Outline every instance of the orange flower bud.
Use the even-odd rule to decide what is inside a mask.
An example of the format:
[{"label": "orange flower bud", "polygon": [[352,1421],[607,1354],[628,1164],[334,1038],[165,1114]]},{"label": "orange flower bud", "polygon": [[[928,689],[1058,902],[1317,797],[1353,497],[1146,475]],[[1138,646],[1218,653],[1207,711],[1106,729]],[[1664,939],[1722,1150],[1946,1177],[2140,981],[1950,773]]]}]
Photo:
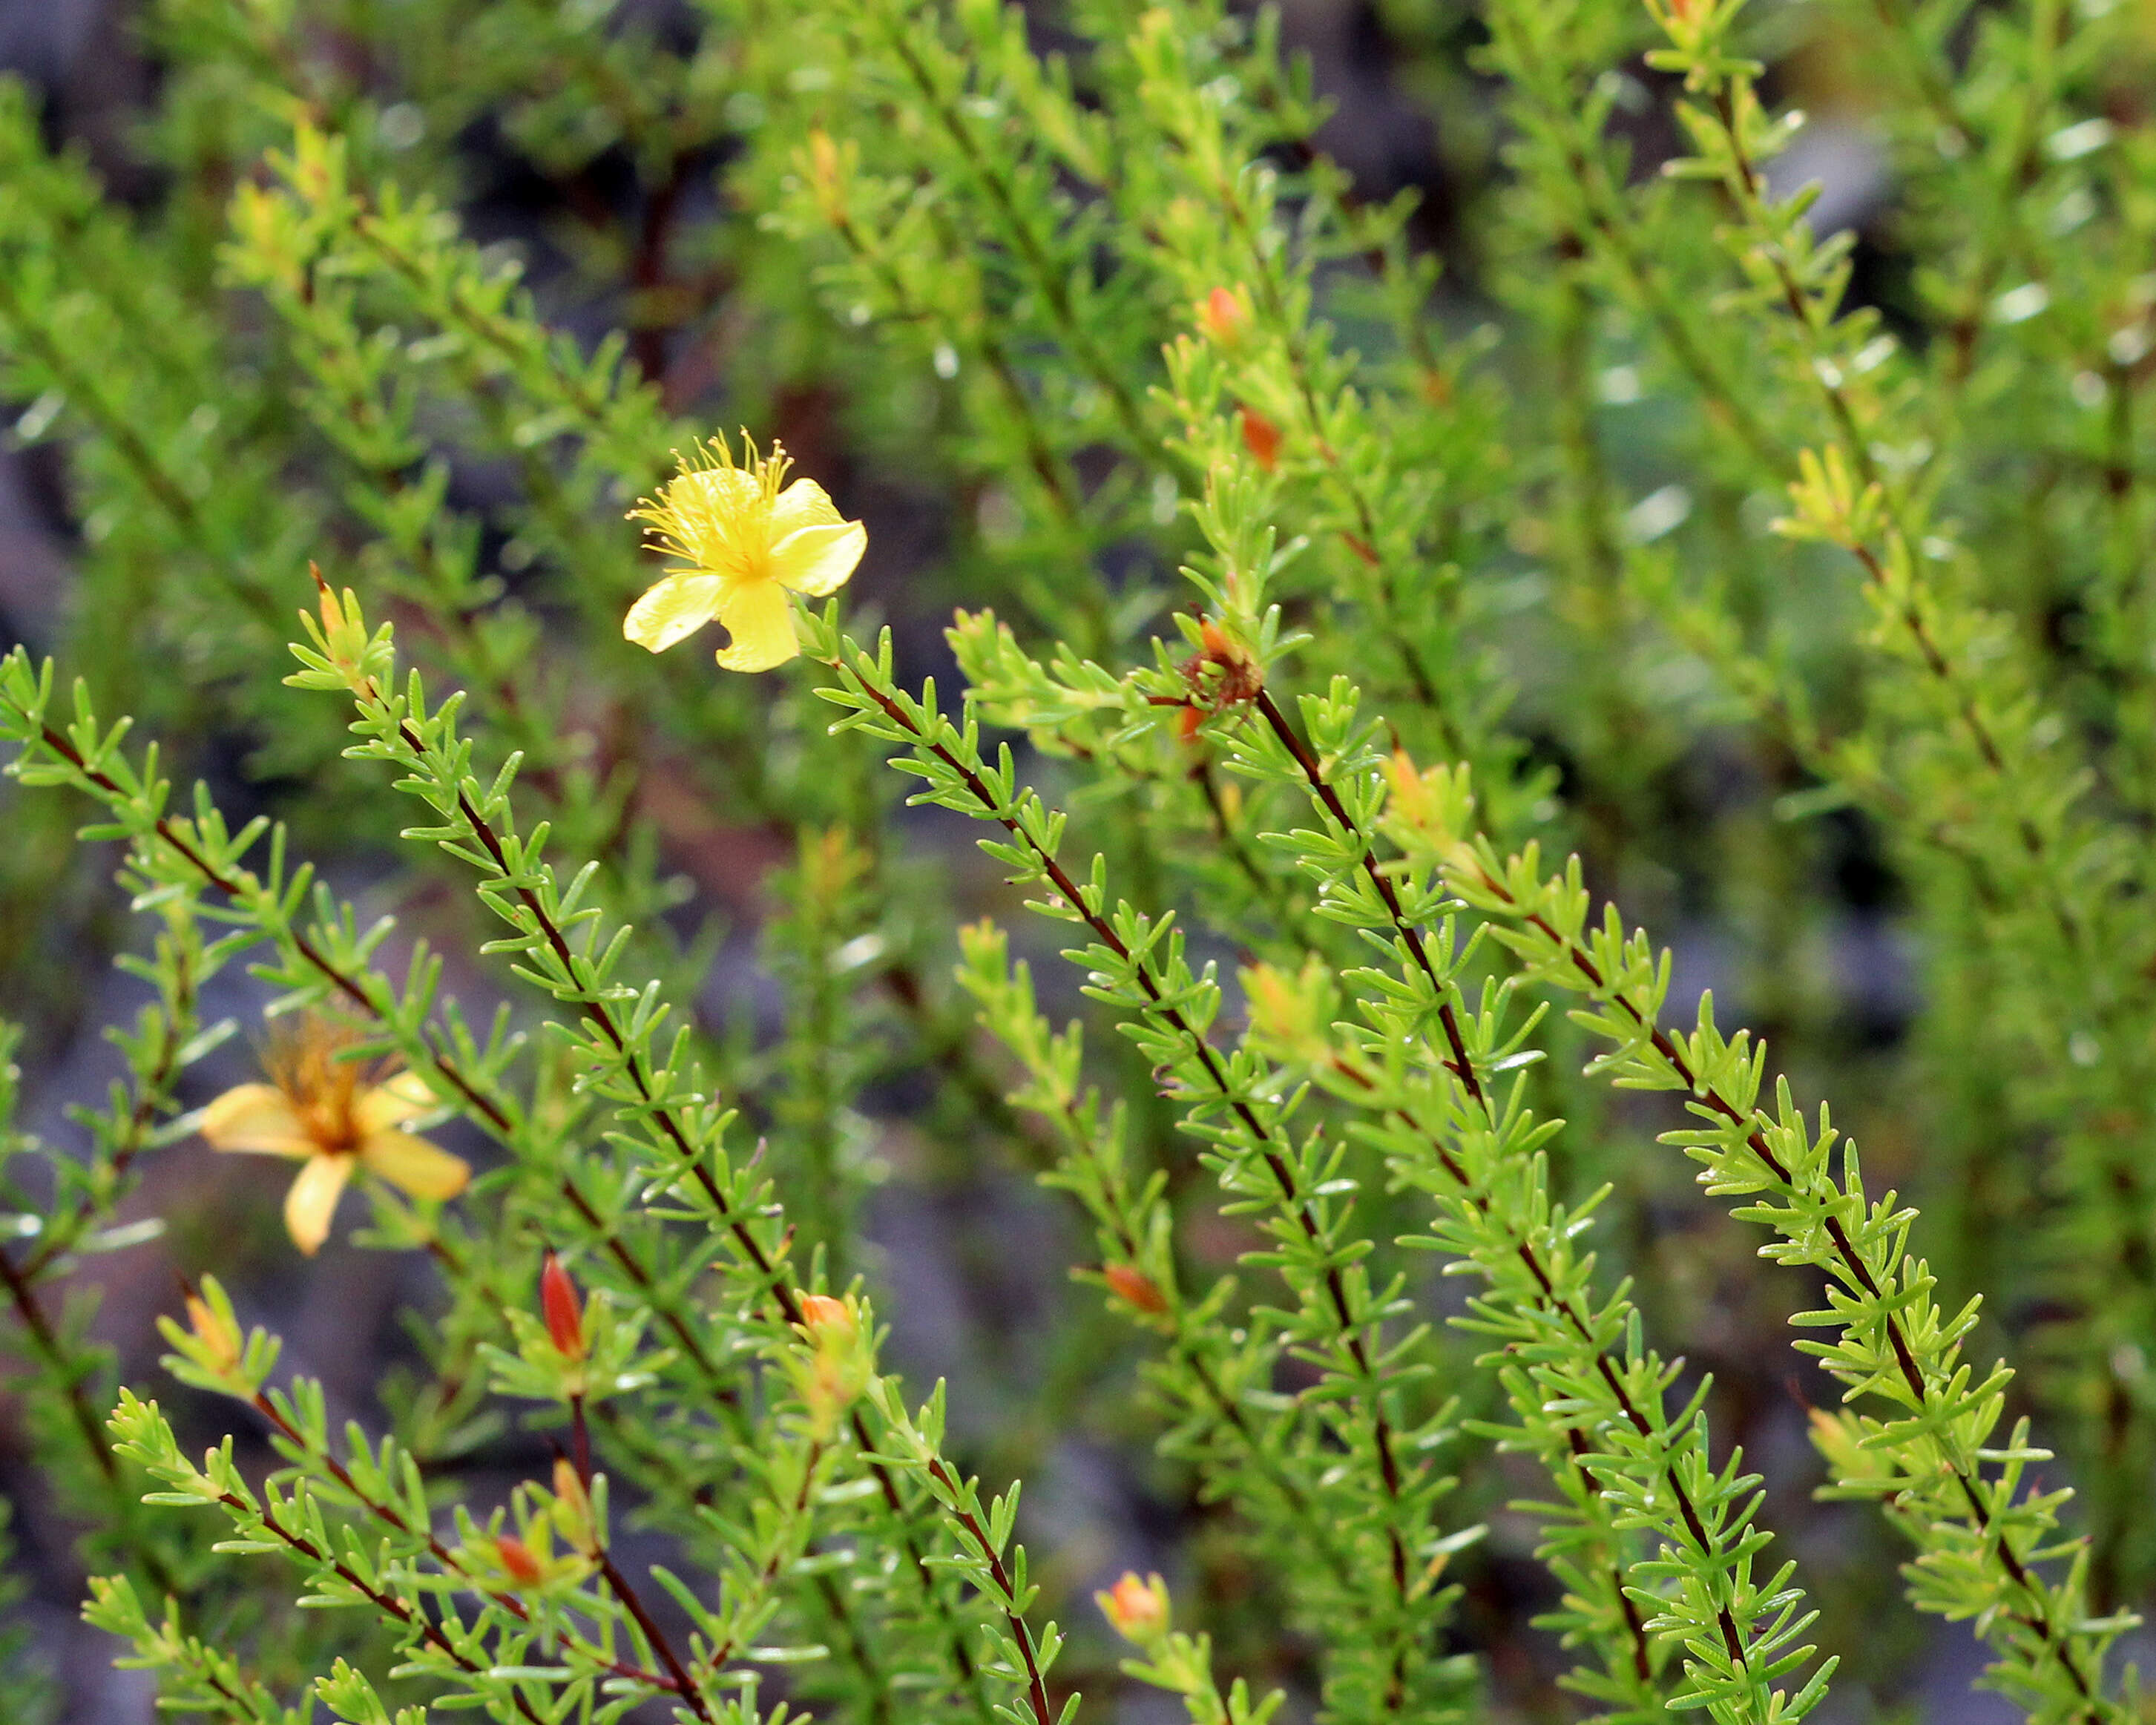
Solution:
[{"label": "orange flower bud", "polygon": [[1246,406],[1240,409],[1241,434],[1245,447],[1262,470],[1270,473],[1276,469],[1281,435],[1279,429]]},{"label": "orange flower bud", "polygon": [[597,1542],[592,1504],[574,1465],[565,1456],[557,1455],[553,1466],[552,1487],[556,1501],[555,1519],[562,1534],[574,1548],[587,1556],[597,1555]]},{"label": "orange flower bud", "polygon": [[1178,732],[1179,742],[1189,743],[1196,740],[1204,716],[1202,711],[1197,706],[1186,704],[1180,708],[1178,719]]},{"label": "orange flower bud", "polygon": [[794,1380],[818,1433],[827,1435],[834,1430],[841,1414],[863,1393],[874,1377],[874,1353],[870,1336],[864,1332],[860,1312],[853,1301],[823,1294],[798,1293],[798,1322],[808,1344],[808,1353],[794,1367]]},{"label": "orange flower bud", "polygon": [[514,1535],[501,1534],[495,1541],[496,1555],[513,1581],[521,1586],[535,1586],[543,1579],[543,1571],[538,1561],[525,1543]]},{"label": "orange flower bud", "polygon": [[550,1249],[546,1255],[540,1284],[541,1306],[549,1334],[555,1348],[569,1360],[582,1360],[586,1350],[578,1296],[574,1283],[556,1255]]},{"label": "orange flower bud", "polygon": [[1146,1314],[1163,1315],[1169,1310],[1167,1299],[1157,1284],[1142,1271],[1127,1264],[1109,1264],[1103,1268],[1103,1277],[1113,1292],[1130,1305]]},{"label": "orange flower bud", "polygon": [[850,1330],[854,1327],[855,1319],[852,1312],[842,1300],[827,1295],[806,1294],[800,1296],[799,1302],[803,1324],[814,1334],[825,1329]]},{"label": "orange flower bud", "polygon": [[1196,322],[1205,335],[1222,347],[1233,347],[1240,341],[1250,320],[1247,305],[1239,292],[1219,286],[1213,288],[1197,310]]},{"label": "orange flower bud", "polygon": [[1166,1635],[1169,1624],[1169,1599],[1164,1583],[1158,1573],[1142,1581],[1134,1572],[1126,1572],[1111,1590],[1096,1593],[1096,1602],[1117,1634],[1141,1645],[1152,1645]]},{"label": "orange flower bud", "polygon": [[242,1347],[237,1327],[225,1320],[203,1296],[190,1291],[184,1296],[184,1305],[193,1334],[205,1343],[220,1368],[229,1373],[241,1363]]}]

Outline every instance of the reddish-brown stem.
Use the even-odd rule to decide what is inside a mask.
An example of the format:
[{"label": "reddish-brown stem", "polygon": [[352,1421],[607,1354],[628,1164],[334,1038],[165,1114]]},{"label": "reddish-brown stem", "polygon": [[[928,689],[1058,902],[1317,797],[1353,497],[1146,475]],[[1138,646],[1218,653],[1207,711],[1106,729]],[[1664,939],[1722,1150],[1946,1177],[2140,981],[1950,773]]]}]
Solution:
[{"label": "reddish-brown stem", "polygon": [[1048,1700],[1029,1627],[1016,1607],[1016,1594],[999,1552],[973,1512],[957,1506],[959,1487],[941,1461],[931,1455],[926,1469],[951,1497],[953,1506],[951,1514],[978,1550],[1000,1598],[998,1602],[1008,1630],[1019,1651],[1028,1681],[1028,1702],[1038,1725],[1054,1725],[1055,1715]]},{"label": "reddish-brown stem", "polygon": [[[530,1621],[529,1610],[518,1598],[477,1580],[429,1527],[414,1527],[395,1507],[362,1491],[344,1465],[326,1450],[316,1450],[307,1444],[302,1434],[266,1395],[258,1393],[249,1404],[295,1447],[319,1461],[336,1481],[367,1512],[408,1537],[424,1539],[429,1554],[449,1574],[465,1582],[490,1602],[523,1622]],[[610,1672],[662,1691],[675,1692],[678,1686],[673,1676],[658,1674],[613,1659],[572,1639],[578,1651]]]},{"label": "reddish-brown stem", "polygon": [[[78,1239],[95,1210],[95,1199],[85,1192],[65,1218],[54,1219],[45,1229],[43,1241],[18,1266],[0,1250],[0,1279],[38,1352],[64,1378],[71,1416],[108,1485],[118,1484],[118,1470],[81,1378],[66,1369],[61,1345],[36,1295],[40,1276]],[[167,1099],[176,1074],[182,1038],[178,1024],[168,1018],[163,1024],[159,1059],[142,1083],[106,1168],[116,1184],[146,1143],[150,1128]],[[192,999],[192,978],[183,957],[180,959],[176,993],[183,1013]],[[145,1552],[145,1561],[168,1589],[172,1581],[155,1553]]]},{"label": "reddish-brown stem", "polygon": [[[608,1227],[567,1169],[558,1173],[561,1194],[604,1244],[608,1253],[644,1294],[651,1298],[685,1353],[726,1397],[732,1393],[721,1384],[719,1371],[674,1301],[661,1301],[655,1281],[613,1230]],[[435,1069],[503,1143],[511,1146],[515,1127],[507,1109],[475,1083],[448,1054],[438,1049],[429,1050]],[[248,884],[218,870],[166,818],[159,818],[152,826],[156,836],[188,864],[206,883],[235,901],[246,896]],[[292,928],[288,933],[299,956],[351,1002],[378,1022],[381,1017],[358,978],[331,962],[303,932]],[[90,768],[65,736],[47,725],[40,735],[44,745],[65,760],[85,780],[118,803],[127,800],[126,790],[104,772]]]},{"label": "reddish-brown stem", "polygon": [[[141,1086],[134,1106],[116,1139],[106,1171],[116,1189],[144,1147],[161,1110],[168,1104],[184,1040],[178,1019],[167,1018],[162,1024],[159,1059]],[[19,1267],[25,1281],[33,1284],[51,1263],[69,1249],[89,1223],[97,1205],[93,1194],[84,1193],[67,1217],[48,1223],[40,1243]],[[177,977],[174,996],[178,1017],[192,1022],[195,982],[183,952],[176,956]]]},{"label": "reddish-brown stem", "polygon": [[38,1301],[29,1280],[0,1253],[0,1279],[37,1351],[65,1382],[70,1415],[108,1483],[117,1483],[117,1466],[110,1451],[96,1414],[90,1407],[82,1382],[71,1373],[57,1335]]},{"label": "reddish-brown stem", "polygon": [[[468,1674],[478,1676],[485,1668],[457,1650],[422,1611],[370,1585],[340,1559],[332,1558],[301,1532],[282,1525],[271,1506],[252,1507],[232,1493],[222,1493],[219,1499],[227,1507],[258,1517],[265,1529],[305,1560],[324,1565],[387,1616],[410,1628]],[[545,1723],[520,1689],[513,1692],[519,1712],[532,1725]]]},{"label": "reddish-brown stem", "polygon": [[1305,333],[1291,318],[1273,274],[1273,258],[1243,202],[1224,182],[1218,186],[1222,206],[1249,253],[1250,272],[1265,313],[1276,327],[1309,439],[1325,473],[1354,516],[1354,526],[1337,529],[1342,543],[1375,576],[1388,625],[1384,634],[1392,640],[1416,699],[1434,716],[1451,749],[1460,747],[1457,732],[1436,685],[1399,616],[1399,570],[1389,567],[1378,548],[1378,536],[1371,501],[1347,468],[1325,429],[1324,413],[1312,382]]},{"label": "reddish-brown stem", "polygon": [[614,1563],[609,1553],[602,1548],[597,1554],[602,1577],[636,1625],[647,1645],[654,1651],[666,1670],[668,1680],[662,1686],[679,1696],[693,1713],[707,1725],[716,1725],[714,1717],[699,1689],[659,1625],[653,1620],[631,1583]]},{"label": "reddish-brown stem", "polygon": [[[730,1210],[673,1110],[658,1106],[640,1063],[629,1055],[625,1039],[603,1003],[588,1000],[585,1013],[619,1054],[641,1100],[725,1218],[726,1230],[773,1296],[783,1322],[797,1323],[800,1314],[791,1288],[746,1223]],[[942,1604],[924,1553],[912,1532],[903,1498],[887,1466],[870,1459],[870,1467],[927,1599],[945,1620],[953,1667],[968,1687],[977,1680],[976,1663]],[[169,818],[160,816],[151,824],[154,834],[190,865],[204,881],[235,901],[247,896],[248,883],[217,868]],[[357,979],[332,963],[302,932],[288,931],[299,957],[371,1018],[377,1017],[372,1001]],[[119,805],[131,800],[126,788],[100,769],[93,768],[64,734],[45,725],[40,740],[87,782]],[[506,1110],[485,1096],[443,1055],[434,1055],[437,1069],[499,1132],[508,1133],[512,1124]],[[563,932],[527,889],[519,896],[567,975],[574,976],[575,964]],[[459,791],[457,807],[498,870],[511,874],[501,839]],[[596,1228],[601,1219],[565,1177],[565,1192],[581,1214]],[[424,746],[408,724],[398,721],[398,735],[416,759],[424,759]],[[669,1318],[691,1355],[709,1371],[711,1363],[679,1319]],[[873,1456],[874,1442],[857,1410],[851,1428],[864,1456]],[[380,692],[369,683],[363,693],[378,711],[388,711]],[[612,1255],[628,1269],[632,1263],[617,1239],[608,1242]],[[630,1272],[649,1290],[649,1278],[636,1266]]]},{"label": "reddish-brown stem", "polygon": [[367,1512],[408,1538],[423,1538],[431,1556],[449,1573],[462,1579],[520,1620],[528,1620],[528,1610],[515,1596],[487,1587],[473,1578],[429,1526],[414,1527],[396,1507],[362,1491],[346,1467],[331,1452],[311,1445],[302,1431],[264,1392],[256,1392],[248,1404],[300,1453],[319,1461],[337,1484]]},{"label": "reddish-brown stem", "polygon": [[[564,1169],[558,1177],[562,1194],[628,1276],[658,1306],[669,1328],[721,1401],[733,1398],[717,1367],[673,1301],[661,1301],[655,1280]],[[251,883],[220,870],[166,816],[152,822],[153,834],[190,866],[204,883],[236,903],[245,901]],[[507,1108],[480,1088],[445,1052],[429,1050],[435,1069],[505,1145],[514,1137],[514,1122]],[[359,979],[332,962],[305,933],[295,927],[286,932],[298,956],[347,999],[377,1022],[382,1018]],[[870,1462],[886,1508],[901,1530],[901,1540],[927,1599],[939,1601],[924,1553],[911,1532],[902,1498],[887,1467]],[[66,736],[49,725],[41,726],[40,742],[115,805],[131,800],[126,788],[101,769],[93,768]],[[953,1627],[949,1645],[954,1668],[969,1687],[977,1680],[976,1663]],[[772,1271],[753,1237],[736,1220],[736,1235],[767,1278]],[[112,1467],[91,1415],[85,1430],[103,1467]],[[822,1589],[834,1615],[851,1622],[842,1595],[828,1585]],[[852,1429],[864,1455],[874,1452],[871,1438],[856,1412]],[[667,1688],[669,1679],[624,1666],[617,1673]],[[783,1310],[791,1304],[791,1291],[781,1282],[774,1288]],[[567,950],[557,928],[551,933],[557,954]],[[12,1269],[0,1266],[0,1281],[12,1281]],[[480,822],[477,829],[491,842],[492,832]],[[406,742],[417,744],[408,726],[402,728]],[[490,854],[501,860],[499,843],[492,843]],[[521,1607],[508,1600],[511,1609],[521,1616]],[[51,1333],[38,1313],[43,1335]],[[77,1418],[90,1414],[85,1404]],[[641,1071],[632,1071],[641,1087]],[[73,1399],[82,1401],[79,1384]]]},{"label": "reddish-brown stem", "polygon": [[[1380,896],[1395,932],[1407,946],[1434,992],[1451,1057],[1445,1063],[1493,1127],[1497,1122],[1494,1108],[1474,1069],[1451,999],[1456,986],[1435,968],[1422,931],[1406,916],[1394,883],[1365,844],[1359,860],[1363,874]],[[1539,1286],[1550,1309],[1558,1313],[1594,1353],[1595,1367],[1622,1414],[1640,1436],[1652,1438],[1655,1428],[1627,1391],[1609,1353],[1596,1343],[1590,1328],[1569,1301],[1560,1298],[1530,1242],[1521,1239],[1514,1248]],[[1323,767],[1265,689],[1258,689],[1253,702],[1270,729],[1296,763],[1311,788],[1344,838],[1356,839],[1360,834]],[[1703,1555],[1717,1550],[1676,1468],[1666,1461],[1661,1471],[1688,1532]],[[1490,1214],[1461,1166],[1442,1143],[1402,1113],[1394,1117],[1427,1139],[1449,1174],[1487,1219]],[[1727,1604],[1717,1605],[1717,1619],[1727,1651],[1739,1663],[1746,1662],[1746,1645]],[[1644,1633],[1635,1654],[1645,1662]]]},{"label": "reddish-brown stem", "polygon": [[[790,1281],[752,1230],[722,1194],[674,1108],[659,1103],[645,1071],[605,1002],[588,998],[581,1003],[584,1014],[617,1054],[645,1111],[664,1132],[684,1166],[690,1168],[722,1221],[725,1230],[778,1308],[778,1321],[788,1327],[801,1324],[801,1310]],[[850,1422],[860,1447],[895,1523],[927,1599],[944,1620],[953,1667],[969,1686],[976,1677],[975,1662],[942,1604],[926,1556],[913,1534],[902,1496],[888,1467],[875,1459],[872,1440],[857,1409]],[[518,886],[517,898],[568,980],[573,983],[578,969],[563,931],[531,888]],[[454,793],[457,811],[502,879],[515,878],[502,840],[459,787]],[[394,721],[395,733],[415,766],[424,763],[429,752],[408,721]],[[390,708],[370,679],[354,690],[364,704],[387,718]],[[1045,1717],[1039,1725],[1054,1725]]]},{"label": "reddish-brown stem", "polygon": [[[1291,1153],[1229,1084],[1226,1070],[1214,1045],[1167,997],[1147,966],[1137,960],[1109,921],[1095,910],[1055,856],[1008,814],[977,773],[937,738],[921,731],[890,694],[857,675],[853,680],[891,720],[958,778],[983,811],[1028,849],[1045,877],[1101,943],[1127,966],[1154,1013],[1184,1039],[1217,1094],[1238,1121],[1280,1190],[1282,1208],[1313,1250],[1329,1260],[1332,1255],[1314,1211],[1291,1171]],[[1338,1268],[1328,1262],[1323,1274],[1323,1286],[1350,1359],[1365,1385],[1373,1384],[1369,1355]],[[1366,1403],[1373,1450],[1386,1494],[1396,1499],[1404,1485],[1389,1417],[1374,1392]],[[1404,1603],[1411,1584],[1405,1541],[1396,1524],[1386,1527],[1392,1585]],[[1392,1682],[1396,1699],[1404,1695],[1404,1675],[1396,1657]],[[849,670],[841,660],[825,661],[844,675]]]},{"label": "reddish-brown stem", "polygon": [[[822,1441],[811,1442],[804,1455],[802,1482],[789,1507],[789,1517],[796,1522],[807,1514],[814,1488],[818,1469],[826,1450]],[[716,1673],[740,1648],[739,1636],[731,1636],[716,1643],[699,1663],[705,1669]],[[785,1560],[785,1547],[774,1539],[774,1548],[758,1574],[757,1585],[759,1591],[767,1595]]]},{"label": "reddish-brown stem", "polygon": [[[1384,904],[1395,930],[1404,941],[1436,995],[1440,1022],[1451,1056],[1446,1063],[1471,1098],[1487,1113],[1491,1108],[1471,1059],[1446,984],[1429,955],[1422,931],[1405,916],[1394,883],[1378,865],[1372,850],[1365,845],[1359,863]],[[1353,838],[1358,832],[1335,788],[1312,752],[1262,685],[1254,697],[1258,711],[1292,757],[1344,836]]]},{"label": "reddish-brown stem", "polygon": [[585,1409],[585,1398],[580,1394],[568,1398],[571,1410],[573,1464],[580,1482],[588,1490],[593,1478],[593,1460],[590,1440]]},{"label": "reddish-brown stem", "polygon": [[[1225,1389],[1179,1327],[1187,1310],[1172,1282],[1158,1289],[1172,1332],[1170,1346],[1194,1374],[1219,1419],[1235,1433],[1248,1461],[1283,1498],[1300,1531],[1312,1539],[1337,1580],[1347,1580],[1348,1563],[1331,1541],[1329,1526],[1308,1516],[1308,1500],[1301,1486],[1281,1469],[1250,1428],[1243,1408]],[[1142,1253],[1137,1230],[1119,1205],[1111,1220],[1116,1245],[1125,1262],[1136,1270]],[[1076,1108],[1066,1101],[1060,1111],[1064,1129],[1074,1145],[1086,1147],[1090,1136]]]},{"label": "reddish-brown stem", "polygon": [[[1589,955],[1537,912],[1524,910],[1507,888],[1478,868],[1477,883],[1560,950],[1594,994],[1615,1006],[1645,1033],[1650,1045],[1697,1101],[1746,1132],[1743,1141],[1784,1193],[1797,1195],[1792,1176],[1766,1141],[1760,1115],[1741,1112],[1716,1086],[1702,1083],[1673,1040],[1625,994],[1609,985]],[[2051,1651],[2084,1701],[2094,1701],[2094,1689],[2034,1586],[2034,1580],[2002,1529],[1994,1535],[1992,1514],[1971,1471],[1947,1458],[1941,1458],[1968,1506],[1972,1525],[1981,1540],[1992,1541],[2010,1579],[2035,1607],[2036,1615],[2025,1609],[2008,1614]],[[1898,1317],[1890,1311],[1881,1319],[1902,1378],[1921,1409],[1929,1409],[1934,1399],[1931,1385],[1917,1362]],[[1876,1301],[1883,1293],[1837,1216],[1827,1219],[1827,1231],[1843,1276]],[[2100,1717],[2092,1708],[2085,1717],[2092,1720]]]}]

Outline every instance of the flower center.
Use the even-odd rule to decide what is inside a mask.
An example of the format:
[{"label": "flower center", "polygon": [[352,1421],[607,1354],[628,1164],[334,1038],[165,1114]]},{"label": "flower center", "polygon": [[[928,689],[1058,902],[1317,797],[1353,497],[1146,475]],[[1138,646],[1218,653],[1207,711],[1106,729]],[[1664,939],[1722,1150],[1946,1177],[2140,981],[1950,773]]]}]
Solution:
[{"label": "flower center", "polygon": [[360,1132],[351,1106],[352,1097],[333,1095],[294,1098],[308,1141],[321,1153],[333,1155],[356,1155],[360,1147]]}]

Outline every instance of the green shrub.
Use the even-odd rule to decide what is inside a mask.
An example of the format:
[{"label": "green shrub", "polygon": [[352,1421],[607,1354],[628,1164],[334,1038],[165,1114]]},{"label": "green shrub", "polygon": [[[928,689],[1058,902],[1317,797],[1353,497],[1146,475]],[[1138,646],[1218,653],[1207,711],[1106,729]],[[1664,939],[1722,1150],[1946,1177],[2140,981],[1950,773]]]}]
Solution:
[{"label": "green shrub", "polygon": [[[0,670],[12,845],[0,859],[8,1292],[22,1455],[5,1476],[49,1548],[0,1591],[13,1717],[86,1705],[33,1613],[73,1602],[170,1707],[244,1722],[911,1719],[1103,1720],[1147,1685],[1181,1695],[1194,1721],[1910,1717],[1974,1636],[1989,1685],[2040,1722],[2148,1718],[2123,1640],[2156,1584],[2155,602],[2150,584],[2156,320],[2156,24],[2137,1],[1508,0],[1379,8],[1396,95],[1438,119],[1445,223],[1346,172],[1277,18],[1215,3],[531,0],[156,0],[143,23],[161,71],[122,203],[13,85],[0,88],[0,387],[62,480],[73,583]],[[1876,154],[1892,191],[1863,234],[1816,233],[1790,146],[1821,130]],[[69,1050],[120,1001],[119,1076],[100,1098]],[[283,1371],[278,1330],[299,1289],[339,1333]],[[515,170],[544,215],[507,233],[485,177]],[[377,1335],[358,1286],[408,1308],[402,1339]],[[126,1311],[162,1309],[162,1365]]]}]

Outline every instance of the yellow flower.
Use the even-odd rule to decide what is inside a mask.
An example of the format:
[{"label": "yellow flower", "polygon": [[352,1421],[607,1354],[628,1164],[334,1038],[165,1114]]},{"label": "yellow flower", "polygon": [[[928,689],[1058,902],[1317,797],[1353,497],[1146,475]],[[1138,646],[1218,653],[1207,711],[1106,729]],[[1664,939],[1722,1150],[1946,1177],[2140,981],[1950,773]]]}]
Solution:
[{"label": "yellow flower", "polygon": [[655,654],[716,618],[733,638],[716,656],[723,668],[746,672],[772,669],[800,652],[786,591],[820,598],[848,581],[865,549],[866,532],[860,522],[844,521],[821,486],[804,478],[781,486],[790,463],[778,444],[766,458],[746,442],[747,467],[737,465],[725,439],[704,448],[664,488],[657,502],[647,500],[630,516],[647,521],[653,545],[689,566],[669,573],[639,599],[624,620],[624,636]]},{"label": "yellow flower", "polygon": [[215,1149],[282,1156],[304,1163],[286,1198],[285,1221],[300,1250],[313,1255],[328,1235],[333,1212],[356,1166],[418,1198],[444,1201],[462,1190],[470,1174],[465,1161],[400,1128],[436,1102],[416,1074],[401,1073],[384,1080],[362,1063],[339,1057],[353,1039],[328,1022],[309,1019],[300,1029],[273,1043],[264,1060],[271,1082],[243,1084],[213,1099],[202,1115],[201,1134]]}]

